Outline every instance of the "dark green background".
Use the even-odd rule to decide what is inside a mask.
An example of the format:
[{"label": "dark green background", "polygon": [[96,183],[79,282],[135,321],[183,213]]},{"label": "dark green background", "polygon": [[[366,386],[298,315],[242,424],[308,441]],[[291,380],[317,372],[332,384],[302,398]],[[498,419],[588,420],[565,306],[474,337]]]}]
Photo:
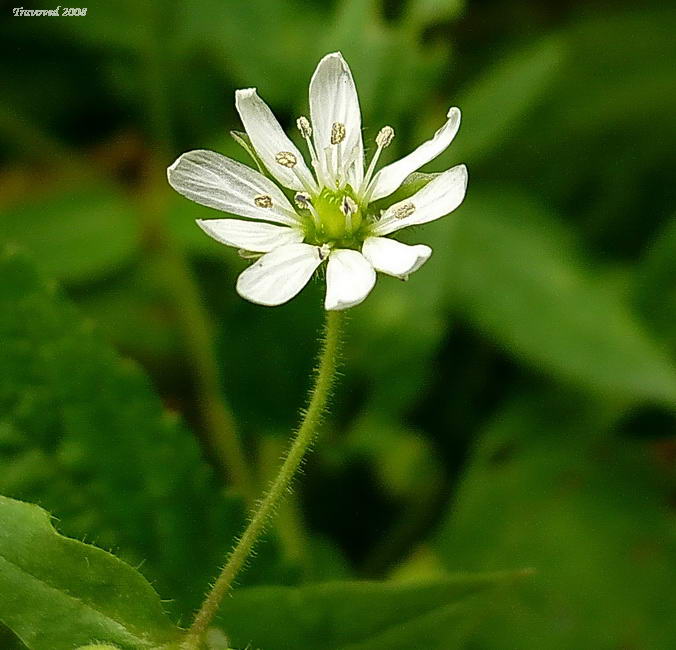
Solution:
[{"label": "dark green background", "polygon": [[204,440],[181,301],[186,295],[176,268],[187,260],[209,316],[226,398],[237,418],[249,454],[266,474],[280,454],[308,388],[321,318],[322,281],[316,280],[290,304],[272,310],[245,303],[234,292],[235,277],[247,263],[200,232],[193,219],[220,216],[171,192],[163,169],[187,149],[210,148],[246,161],[227,131],[241,128],[234,109],[234,89],[256,85],[287,128],[307,110],[307,81],[322,54],[340,49],[352,67],[360,95],[367,148],[384,123],[397,131],[387,162],[429,137],[453,104],[464,112],[456,142],[425,171],[439,171],[462,161],[470,168],[468,199],[452,216],[403,235],[407,242],[432,244],[434,257],[406,283],[382,276],[370,298],[350,312],[342,377],[325,431],[276,538],[264,545],[242,581],[249,584],[297,584],[335,577],[426,577],[450,571],[536,570],[504,593],[462,646],[474,650],[667,650],[676,646],[676,542],[675,315],[676,297],[676,8],[665,2],[388,0],[314,2],[269,0],[95,1],[80,18],[13,18],[5,8],[0,24],[0,247],[21,253],[23,266],[1,265],[0,493],[40,503],[59,517],[61,531],[111,548],[142,569],[185,622],[242,520],[238,496],[222,488]]}]

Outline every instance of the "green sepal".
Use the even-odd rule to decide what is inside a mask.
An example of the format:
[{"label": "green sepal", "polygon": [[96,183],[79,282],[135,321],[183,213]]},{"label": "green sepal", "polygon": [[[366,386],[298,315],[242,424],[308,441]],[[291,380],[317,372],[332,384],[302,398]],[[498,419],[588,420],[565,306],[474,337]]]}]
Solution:
[{"label": "green sepal", "polygon": [[399,202],[409,198],[428,184],[432,180],[440,174],[438,173],[432,173],[414,172],[407,177],[396,191],[390,195],[376,201],[369,205],[369,212],[377,216],[382,211]]},{"label": "green sepal", "polygon": [[255,163],[259,172],[265,176],[269,176],[263,163],[252,144],[249,136],[244,132],[234,130],[230,130],[230,134],[235,141],[248,153]]}]

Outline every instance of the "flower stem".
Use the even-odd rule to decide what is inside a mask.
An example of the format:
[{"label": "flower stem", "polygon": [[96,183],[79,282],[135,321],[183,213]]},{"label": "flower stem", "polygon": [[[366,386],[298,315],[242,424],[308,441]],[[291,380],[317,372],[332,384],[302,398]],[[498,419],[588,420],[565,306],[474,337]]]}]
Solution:
[{"label": "flower stem", "polygon": [[309,404],[293,441],[283,461],[279,471],[268,490],[252,513],[249,524],[229,556],[225,566],[204,601],[183,641],[182,650],[197,650],[206,631],[217,611],[224,596],[228,593],[236,576],[241,569],[274,513],[289,490],[290,486],[315,438],[325,409],[336,372],[341,334],[342,313],[337,311],[327,311],[325,331],[314,385],[310,391]]}]

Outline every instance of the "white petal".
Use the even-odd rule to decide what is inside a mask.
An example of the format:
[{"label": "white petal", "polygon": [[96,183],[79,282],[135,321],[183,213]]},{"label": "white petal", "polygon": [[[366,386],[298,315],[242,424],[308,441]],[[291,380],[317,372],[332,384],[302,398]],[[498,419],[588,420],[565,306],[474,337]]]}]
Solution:
[{"label": "white petal", "polygon": [[[182,154],[167,170],[168,179],[171,186],[182,195],[200,204],[223,211],[245,217],[292,225],[300,223],[299,217],[281,190],[273,182],[249,167],[212,151],[196,150]],[[263,208],[256,204],[256,198],[269,197],[272,207]]]},{"label": "white petal", "polygon": [[293,228],[265,223],[231,219],[211,219],[209,220],[197,220],[197,224],[210,236],[221,243],[249,251],[266,253],[281,246],[302,242],[304,236],[302,231],[298,228]]},{"label": "white petal", "polygon": [[352,307],[362,302],[370,292],[375,284],[376,276],[374,269],[360,252],[348,249],[338,249],[330,253],[326,276],[327,288],[325,302],[325,309],[330,310],[340,310]]},{"label": "white petal", "polygon": [[432,254],[432,249],[425,245],[407,245],[392,239],[381,237],[369,237],[363,242],[362,253],[376,270],[403,279],[423,265]]},{"label": "white petal", "polygon": [[[423,224],[441,217],[451,212],[460,205],[465,195],[468,177],[465,165],[458,165],[437,176],[424,187],[408,199],[395,204],[386,210],[380,221],[376,223],[372,230],[373,234],[379,236],[385,235],[406,227]],[[413,209],[411,214],[402,218],[394,216],[399,210],[410,205]]]},{"label": "white petal", "polygon": [[388,196],[398,189],[407,176],[438,156],[448,147],[459,129],[461,115],[459,108],[450,108],[447,115],[447,122],[434,134],[433,138],[425,142],[408,155],[391,164],[384,167],[375,175],[371,184],[370,200],[374,201]]},{"label": "white petal", "polygon": [[[331,166],[335,171],[338,160],[338,148],[343,165],[352,159],[356,162],[348,169],[347,180],[356,191],[360,185],[364,175],[363,146],[361,128],[361,116],[356,88],[350,69],[340,53],[336,52],[327,55],[320,61],[311,79],[309,93],[310,109],[315,146],[323,176],[330,177],[330,171],[325,152],[328,147],[331,153]],[[345,125],[345,139],[340,144],[331,145],[332,128],[335,123]]]},{"label": "white petal", "polygon": [[275,306],[286,302],[299,293],[309,280],[313,273],[322,261],[321,255],[318,247],[303,243],[297,243],[283,246],[263,255],[260,259],[241,273],[237,281],[237,291],[241,297],[258,304],[268,306]]},{"label": "white petal", "polygon": [[[236,90],[236,106],[243,124],[253,146],[270,173],[283,185],[288,188],[299,191],[311,188],[316,190],[316,184],[312,175],[306,165],[302,155],[298,149],[287,136],[267,104],[257,94],[255,88]],[[276,156],[283,152],[288,152],[296,158],[296,164],[292,169],[277,162]]]}]

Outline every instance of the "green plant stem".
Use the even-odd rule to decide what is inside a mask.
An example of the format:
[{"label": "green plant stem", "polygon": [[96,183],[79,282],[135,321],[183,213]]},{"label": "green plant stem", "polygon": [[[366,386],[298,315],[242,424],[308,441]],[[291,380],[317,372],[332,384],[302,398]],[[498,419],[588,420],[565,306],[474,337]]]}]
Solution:
[{"label": "green plant stem", "polygon": [[210,319],[202,301],[197,283],[185,253],[172,235],[167,219],[167,199],[169,190],[166,179],[166,167],[172,160],[173,136],[170,102],[168,96],[169,81],[164,39],[159,35],[166,34],[166,13],[150,6],[140,6],[149,35],[142,56],[148,130],[154,145],[148,172],[148,206],[142,213],[147,246],[154,252],[156,263],[162,268],[177,322],[181,332],[197,396],[197,404],[204,431],[206,447],[219,467],[225,471],[226,477],[251,506],[256,498],[255,480],[240,441],[232,413],[224,397],[222,384],[214,350]]},{"label": "green plant stem", "polygon": [[230,554],[224,567],[206,598],[186,636],[182,645],[182,650],[197,650],[206,631],[217,611],[222,600],[229,591],[236,576],[241,569],[274,513],[289,490],[292,482],[315,438],[325,409],[336,372],[341,332],[342,312],[328,311],[326,315],[326,324],[315,382],[310,393],[309,404],[293,441],[283,461],[279,471],[268,490],[252,513],[248,526]]}]

